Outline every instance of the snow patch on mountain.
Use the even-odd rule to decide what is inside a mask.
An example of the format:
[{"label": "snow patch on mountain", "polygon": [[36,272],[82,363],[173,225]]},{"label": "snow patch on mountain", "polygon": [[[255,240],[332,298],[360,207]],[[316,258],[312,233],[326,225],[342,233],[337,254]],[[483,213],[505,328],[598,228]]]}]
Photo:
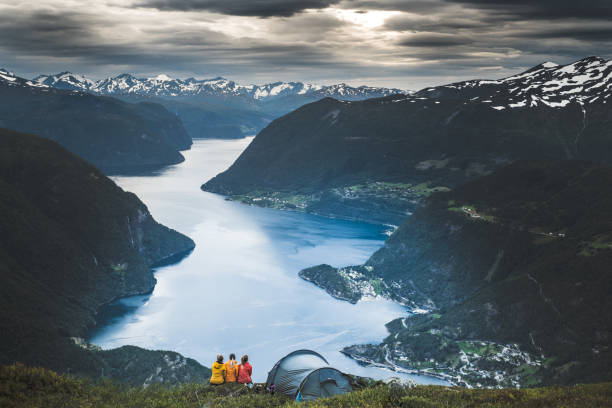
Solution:
[{"label": "snow patch on mountain", "polygon": [[419,100],[423,97],[427,100],[434,100],[447,97],[466,98],[465,103],[485,103],[490,104],[490,108],[497,110],[521,108],[532,108],[543,105],[555,108],[564,107],[572,103],[585,104],[606,101],[612,95],[612,62],[598,57],[588,57],[566,65],[560,65],[550,62],[546,62],[521,73],[497,80],[472,80],[424,89],[407,98],[406,102]]},{"label": "snow patch on mountain", "polygon": [[165,74],[160,74],[152,78],[149,80],[161,82],[171,81],[172,79],[172,78]]},{"label": "snow patch on mountain", "polygon": [[5,84],[11,86],[24,86],[42,88],[48,88],[48,86],[37,82],[28,80],[17,76],[12,72],[5,69],[0,69],[0,84]]},{"label": "snow patch on mountain", "polygon": [[33,82],[61,89],[76,90],[86,90],[95,85],[95,82],[83,76],[66,71],[61,73],[53,75],[41,75],[33,79]]},{"label": "snow patch on mountain", "polygon": [[17,80],[16,79],[13,74],[7,71],[2,69],[1,71],[0,69],[0,78],[6,81],[12,82]]}]

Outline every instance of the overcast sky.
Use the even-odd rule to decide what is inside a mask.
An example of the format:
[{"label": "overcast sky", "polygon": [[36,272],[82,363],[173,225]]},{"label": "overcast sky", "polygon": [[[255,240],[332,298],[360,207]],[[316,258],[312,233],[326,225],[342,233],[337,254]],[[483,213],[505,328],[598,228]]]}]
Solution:
[{"label": "overcast sky", "polygon": [[287,0],[40,0],[34,1],[0,0],[0,66],[26,77],[67,70],[96,79],[125,72],[146,76],[165,73],[171,76],[205,78],[224,76],[244,84],[291,80],[325,84],[341,82],[415,89],[469,78],[499,78],[546,61],[567,63],[591,54],[609,58],[612,54],[612,0],[598,0]]}]

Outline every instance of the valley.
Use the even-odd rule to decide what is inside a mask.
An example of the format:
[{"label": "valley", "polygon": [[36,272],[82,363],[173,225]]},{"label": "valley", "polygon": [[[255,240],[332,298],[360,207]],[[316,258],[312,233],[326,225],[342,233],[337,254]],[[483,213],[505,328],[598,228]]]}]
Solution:
[{"label": "valley", "polygon": [[612,408],[612,118],[612,5],[611,1],[349,0],[156,0],[110,1],[39,0],[31,2],[0,1],[0,407],[169,408],[315,407],[344,408]]},{"label": "valley", "polygon": [[[253,139],[236,140],[197,140],[186,156],[185,162],[154,173],[112,177],[117,184],[142,198],[159,220],[188,234],[196,243],[196,249],[180,263],[156,268],[157,284],[150,295],[121,299],[113,305],[120,311],[96,327],[88,341],[105,349],[131,344],[149,349],[171,349],[207,365],[219,354],[236,353],[248,354],[254,366],[254,381],[265,381],[267,372],[281,356],[298,348],[312,348],[322,353],[333,366],[352,374],[382,379],[397,375],[422,383],[447,384],[443,380],[416,374],[401,374],[385,369],[361,366],[339,351],[356,340],[363,342],[377,342],[387,334],[385,322],[406,315],[403,307],[383,298],[353,305],[333,299],[314,286],[298,278],[297,271],[321,259],[336,265],[362,262],[384,243],[386,227],[378,224],[355,222],[244,205],[198,190],[202,173],[212,176],[228,166]],[[236,303],[236,296],[244,300]]]}]

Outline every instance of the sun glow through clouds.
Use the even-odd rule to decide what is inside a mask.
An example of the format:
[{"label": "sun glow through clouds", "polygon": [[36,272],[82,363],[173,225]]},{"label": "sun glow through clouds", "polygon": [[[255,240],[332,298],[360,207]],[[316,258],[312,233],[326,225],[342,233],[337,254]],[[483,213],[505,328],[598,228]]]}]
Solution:
[{"label": "sun glow through clouds", "polygon": [[397,11],[363,10],[331,9],[331,12],[340,20],[347,22],[367,28],[374,28],[382,26],[388,18],[402,14],[401,12]]}]

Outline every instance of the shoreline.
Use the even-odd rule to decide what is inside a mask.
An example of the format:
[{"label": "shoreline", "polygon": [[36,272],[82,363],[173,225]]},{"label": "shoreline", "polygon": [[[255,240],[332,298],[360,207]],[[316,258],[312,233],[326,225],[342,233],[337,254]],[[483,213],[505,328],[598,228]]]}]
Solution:
[{"label": "shoreline", "polygon": [[386,364],[380,363],[364,357],[354,355],[343,350],[340,350],[341,353],[355,361],[359,364],[366,366],[370,366],[385,369],[404,374],[424,376],[430,377],[445,381],[446,381],[450,384],[446,386],[458,386],[470,388],[466,383],[454,381],[455,377],[449,375],[438,373],[432,373],[420,370],[406,368],[398,366],[390,362]]},{"label": "shoreline", "polygon": [[[234,199],[230,196],[211,192],[224,197],[225,201],[236,202],[245,205],[282,211],[296,212],[298,213],[315,215],[329,219],[336,219],[355,222],[363,222],[369,224],[382,226],[386,228],[383,233],[388,237],[385,240],[399,227],[397,225],[353,217],[327,215],[313,211],[308,211],[307,208],[296,207],[292,208],[286,207],[276,207],[269,205],[263,205],[258,201],[245,202],[239,199]],[[425,372],[421,370],[411,369],[400,367],[392,363],[384,364],[376,362],[367,358],[353,355],[343,350],[339,350],[340,353],[353,360],[361,365],[390,370],[394,372],[411,375],[416,375],[429,377],[438,379],[450,383],[446,386],[457,386],[470,387],[467,383],[461,381],[457,382],[455,377],[447,374]],[[303,270],[298,273],[298,278],[303,280],[315,286],[326,293],[332,298],[341,301],[355,305],[360,301],[367,300],[363,294],[360,298],[355,300],[344,297],[334,295],[311,279],[302,275]],[[374,298],[386,299],[393,302],[405,308],[408,315],[406,318],[419,313],[417,312],[424,309],[420,307],[412,308],[405,303],[396,300],[388,296],[379,295]],[[202,191],[211,193],[209,191],[202,189]]]},{"label": "shoreline", "polygon": [[[121,306],[113,304],[120,302],[121,300],[140,296],[146,296],[152,294],[157,284],[157,279],[155,278],[156,268],[168,266],[179,263],[193,252],[195,248],[195,243],[192,248],[176,252],[160,259],[148,266],[153,276],[151,287],[143,291],[117,296],[109,300],[98,305],[94,313],[94,321],[92,325],[87,327],[84,339],[89,344],[95,344],[90,342],[96,331],[109,324],[116,317],[124,315],[130,312],[130,307],[125,305]],[[120,313],[113,313],[103,309],[112,309],[113,307],[125,309]],[[110,314],[102,318],[102,322],[96,319],[105,314]]]},{"label": "shoreline", "polygon": [[[374,221],[370,219],[365,219],[358,217],[339,216],[338,214],[329,214],[325,212],[317,211],[305,211],[299,208],[292,209],[288,208],[282,208],[283,210],[290,211],[297,214],[301,213],[310,215],[321,218],[322,222],[328,221],[326,224],[333,224],[333,228],[339,228],[342,230],[343,223],[339,221],[363,223],[359,228],[369,231],[373,231],[374,229],[372,226],[376,226],[375,231],[368,234],[368,238],[371,235],[376,237],[374,239],[380,241],[379,247],[387,237],[387,235],[393,231],[394,227],[389,225],[388,218],[380,222]],[[115,308],[111,317],[114,321],[105,320],[101,321],[102,313],[98,314],[98,320],[103,324],[98,324],[94,326],[92,331],[91,331],[86,339],[90,341],[95,340],[99,342],[96,344],[105,345],[105,333],[112,333],[116,324],[121,325],[122,320],[121,316],[127,312],[128,315],[134,313],[138,314],[141,306],[146,302],[147,297],[142,298],[134,298],[133,301],[114,303]],[[344,347],[351,344],[351,339],[347,339],[344,341],[336,342],[332,348],[324,346],[326,350],[331,349],[340,356],[345,356],[340,359],[347,358],[348,362],[344,363],[347,372],[354,372],[347,367],[353,367],[356,373],[362,372],[367,373],[371,373],[372,378],[377,378],[381,376],[380,378],[384,378],[393,374],[387,370],[383,372],[379,372],[380,369],[373,367],[371,369],[363,368],[358,368],[357,362],[349,357],[341,353],[340,350]],[[182,170],[180,174],[184,179],[192,180],[196,176],[201,176],[200,172],[202,171],[202,167],[195,167],[191,170],[191,165],[188,164],[184,166],[176,166]],[[186,157],[188,162],[192,162],[197,157],[201,157],[203,151],[207,151],[211,149],[192,149],[195,153],[191,156]],[[380,319],[380,323],[381,331],[385,331],[384,326],[389,320],[393,319],[395,315],[390,315],[389,318]],[[147,179],[148,182],[154,183],[156,178],[159,177],[163,178],[164,173],[156,174],[149,175],[150,179]],[[385,333],[381,333],[370,340],[378,341],[385,337]],[[171,345],[171,342],[165,342],[168,344],[164,347],[171,350],[177,348],[178,344]],[[199,202],[190,194],[190,201],[184,204],[190,205]],[[364,252],[364,257],[369,257],[376,249],[376,248],[369,250]],[[123,343],[119,342],[115,342],[107,344],[109,348],[116,347]],[[420,382],[427,383],[435,378],[428,376],[430,380],[423,376]],[[273,350],[269,350],[264,354],[266,363],[268,360],[268,354],[275,354]],[[127,190],[138,194],[138,189],[123,187]],[[188,355],[198,356],[196,358],[198,360],[202,353],[196,353],[195,354],[188,353]],[[188,185],[185,183],[186,188],[192,193],[193,186]],[[166,261],[176,260],[173,257],[169,256],[164,259]],[[125,297],[113,299],[107,305],[117,301]],[[198,259],[202,257],[202,253],[197,252],[196,255]],[[405,317],[406,312],[400,310],[399,314]],[[282,213],[277,213],[276,217],[283,218]],[[268,209],[282,209],[280,208],[276,208],[267,205]],[[220,199],[224,198],[222,195],[214,194]],[[150,292],[140,293],[140,295],[148,295]],[[225,197],[227,201],[241,201],[237,200],[232,200]],[[208,202],[205,200],[212,200],[209,198],[204,198],[203,202]],[[169,229],[175,227],[175,225],[168,225]],[[178,174],[172,173],[172,177],[177,177]],[[266,206],[258,205],[259,208],[267,208]],[[165,262],[159,262],[154,265],[159,267],[159,264]],[[296,217],[296,221],[302,219],[302,217]],[[143,347],[147,347],[145,343],[140,343]],[[217,143],[213,143],[209,145],[214,147]],[[198,173],[192,171],[197,168]],[[361,239],[364,238],[360,236],[355,239]],[[292,276],[292,280],[298,277],[296,276]],[[188,251],[183,255],[189,255]],[[108,324],[114,325],[108,328]],[[196,188],[195,194],[199,193]],[[127,339],[128,345],[131,340]],[[207,215],[214,216],[215,213]],[[117,180],[122,180],[119,176]],[[338,222],[334,222],[333,220],[338,220]],[[146,334],[145,332],[141,332],[141,334]],[[308,300],[309,299],[305,299],[307,304]],[[341,255],[339,259],[343,259]],[[207,359],[205,356],[203,361]],[[205,193],[200,195],[205,196]],[[321,317],[325,316],[323,313]],[[204,141],[208,142],[210,141],[206,140]],[[289,218],[290,221],[293,218]],[[337,233],[341,235],[341,232]],[[196,244],[200,246],[200,243]],[[299,277],[298,280],[302,280]],[[125,184],[130,184],[130,182]],[[334,299],[336,301],[340,300]],[[296,269],[296,271],[300,269]]]},{"label": "shoreline", "polygon": [[[333,213],[327,213],[314,211],[299,207],[294,208],[289,206],[277,207],[270,205],[259,204],[259,201],[250,202],[246,202],[238,198],[235,199],[230,196],[223,194],[206,190],[201,191],[221,196],[227,201],[239,203],[243,205],[252,206],[280,211],[293,212],[297,213],[313,215],[329,219],[356,222],[360,222],[368,224],[382,226],[386,227],[385,231],[382,233],[388,237],[400,226],[395,224],[394,224],[389,221],[381,221],[383,220],[374,221],[370,219],[350,216]],[[411,214],[406,215],[408,218]]]}]

